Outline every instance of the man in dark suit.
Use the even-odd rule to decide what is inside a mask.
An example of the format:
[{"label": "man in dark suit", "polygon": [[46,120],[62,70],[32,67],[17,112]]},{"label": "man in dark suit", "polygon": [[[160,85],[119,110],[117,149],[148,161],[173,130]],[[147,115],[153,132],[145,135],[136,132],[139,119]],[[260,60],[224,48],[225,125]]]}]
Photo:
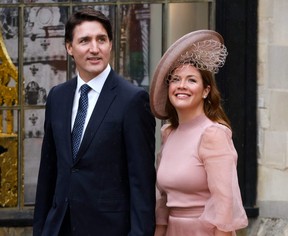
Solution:
[{"label": "man in dark suit", "polygon": [[[33,231],[35,236],[40,235],[51,236],[62,235],[121,236],[150,236],[154,235],[155,219],[155,175],[154,162],[155,140],[155,120],[150,111],[148,95],[145,90],[135,86],[116,74],[109,64],[112,42],[112,28],[109,20],[100,12],[88,8],[75,13],[69,19],[66,25],[65,41],[68,54],[72,56],[75,62],[78,74],[76,78],[52,88],[47,99],[44,128],[45,132],[42,148],[41,160],[37,188]],[[82,132],[75,132],[81,125]],[[82,92],[82,85],[88,89]],[[79,121],[80,113],[85,115]]]}]

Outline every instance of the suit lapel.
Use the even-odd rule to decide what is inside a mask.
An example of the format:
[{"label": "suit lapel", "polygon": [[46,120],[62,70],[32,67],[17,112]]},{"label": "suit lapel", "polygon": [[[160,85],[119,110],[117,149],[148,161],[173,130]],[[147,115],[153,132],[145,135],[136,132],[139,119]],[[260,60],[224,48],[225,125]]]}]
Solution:
[{"label": "suit lapel", "polygon": [[114,73],[113,69],[111,71],[105,82],[94,109],[87,126],[85,131],[84,136],[82,141],[77,155],[81,157],[84,152],[88,147],[93,138],[97,132],[97,131],[99,127],[103,121],[107,112],[108,111],[110,106],[116,97],[116,91],[115,87],[117,86],[117,79],[114,74]]},{"label": "suit lapel", "polygon": [[72,165],[73,160],[72,159],[72,149],[71,130],[71,121],[73,104],[75,91],[76,90],[77,80],[75,77],[74,79],[73,79],[67,83],[67,86],[65,87],[65,91],[63,91],[63,94],[65,94],[65,96],[62,96],[63,103],[61,104],[64,104],[62,108],[64,112],[63,129],[65,137],[69,137],[68,138],[64,140],[67,142],[63,145],[67,146],[67,149],[69,153],[68,158],[69,156],[68,160]]}]

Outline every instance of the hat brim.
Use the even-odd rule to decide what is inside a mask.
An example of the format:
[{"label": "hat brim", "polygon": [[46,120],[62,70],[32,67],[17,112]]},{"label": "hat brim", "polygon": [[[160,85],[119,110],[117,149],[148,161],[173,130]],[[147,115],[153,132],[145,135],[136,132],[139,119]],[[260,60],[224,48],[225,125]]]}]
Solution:
[{"label": "hat brim", "polygon": [[192,44],[202,41],[209,40],[214,40],[219,42],[223,44],[223,40],[222,36],[218,33],[212,30],[197,30],[199,31],[194,31],[187,34],[180,38],[172,44],[164,54],[160,60],[157,66],[153,75],[150,87],[150,101],[151,109],[156,118],[163,119],[167,119],[168,115],[165,110],[166,103],[168,94],[168,87],[165,80],[170,69],[174,62],[184,53],[190,48]]}]

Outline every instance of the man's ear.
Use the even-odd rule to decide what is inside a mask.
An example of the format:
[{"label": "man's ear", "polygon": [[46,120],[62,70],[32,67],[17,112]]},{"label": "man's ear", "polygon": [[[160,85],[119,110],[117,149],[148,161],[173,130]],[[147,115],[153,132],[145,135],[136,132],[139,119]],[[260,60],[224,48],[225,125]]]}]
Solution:
[{"label": "man's ear", "polygon": [[73,52],[71,43],[70,42],[66,42],[65,45],[67,53],[71,56],[73,56],[73,53],[71,52]]}]

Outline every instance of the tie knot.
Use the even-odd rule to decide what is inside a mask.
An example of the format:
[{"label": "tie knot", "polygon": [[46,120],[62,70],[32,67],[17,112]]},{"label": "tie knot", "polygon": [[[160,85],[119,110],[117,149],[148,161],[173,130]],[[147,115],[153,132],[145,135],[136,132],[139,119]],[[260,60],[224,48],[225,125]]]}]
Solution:
[{"label": "tie knot", "polygon": [[81,94],[87,94],[91,89],[92,88],[88,85],[87,84],[83,84],[80,88],[81,92]]}]

